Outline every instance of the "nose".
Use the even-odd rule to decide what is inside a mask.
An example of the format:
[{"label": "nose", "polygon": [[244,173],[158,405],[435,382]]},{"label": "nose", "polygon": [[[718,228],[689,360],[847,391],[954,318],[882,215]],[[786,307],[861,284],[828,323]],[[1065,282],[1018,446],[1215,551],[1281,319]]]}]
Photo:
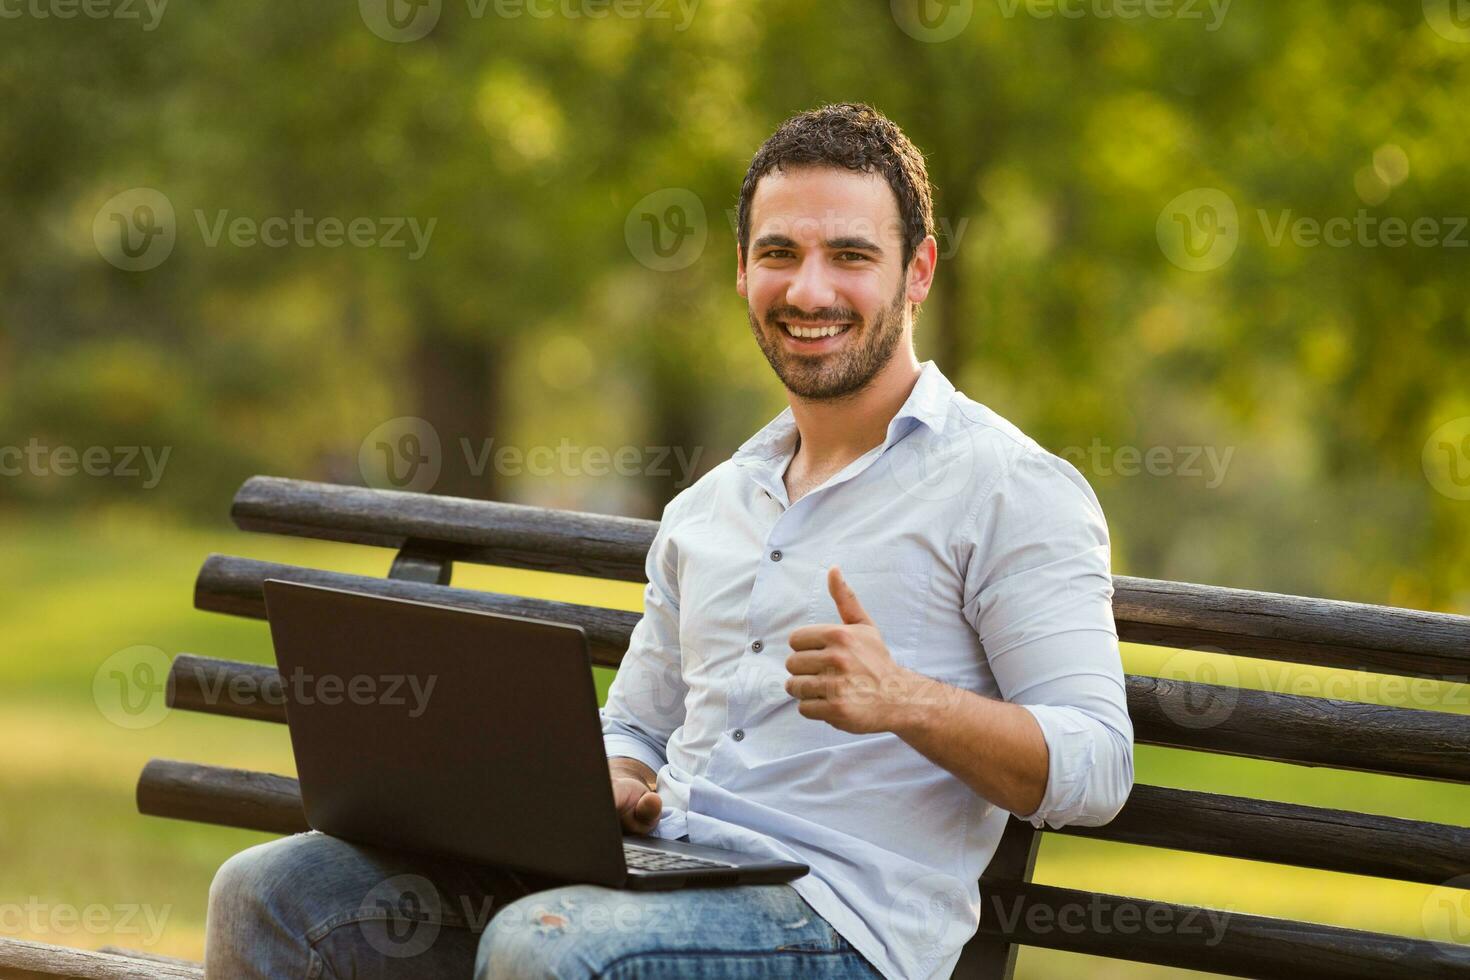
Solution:
[{"label": "nose", "polygon": [[829,277],[824,257],[819,252],[809,255],[803,260],[787,289],[786,300],[789,305],[808,312],[836,305],[836,291]]}]

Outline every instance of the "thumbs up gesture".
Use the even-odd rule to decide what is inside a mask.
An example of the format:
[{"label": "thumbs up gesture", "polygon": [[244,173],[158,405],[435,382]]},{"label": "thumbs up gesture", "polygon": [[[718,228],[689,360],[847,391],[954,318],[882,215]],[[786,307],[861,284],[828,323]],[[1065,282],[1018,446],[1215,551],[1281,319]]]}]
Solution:
[{"label": "thumbs up gesture", "polygon": [[805,626],[792,632],[788,641],[793,651],[784,664],[791,675],[785,682],[785,690],[797,701],[800,714],[854,734],[892,730],[913,701],[910,695],[923,677],[896,664],[875,624],[836,565],[828,571],[828,588],[842,620],[841,624]]}]

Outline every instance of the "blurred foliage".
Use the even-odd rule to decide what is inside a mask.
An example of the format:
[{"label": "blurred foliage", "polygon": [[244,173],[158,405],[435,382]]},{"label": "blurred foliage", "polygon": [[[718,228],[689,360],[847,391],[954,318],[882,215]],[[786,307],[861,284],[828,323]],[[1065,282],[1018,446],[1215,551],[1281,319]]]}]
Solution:
[{"label": "blurred foliage", "polygon": [[[730,211],[752,151],[785,115],[826,101],[867,100],[892,116],[928,154],[947,258],[918,327],[919,346],[963,388],[1053,449],[1209,447],[1230,464],[1213,486],[1206,475],[1122,473],[1109,456],[1070,455],[1103,497],[1121,573],[1470,611],[1470,503],[1436,491],[1420,459],[1432,431],[1470,413],[1470,248],[1272,243],[1279,217],[1453,218],[1470,212],[1470,47],[1432,29],[1419,5],[1319,0],[1229,6],[1223,20],[1034,16],[1026,4],[980,2],[958,37],[929,44],[902,31],[886,2],[768,3],[726,0],[616,7],[670,16],[530,16],[524,6],[450,2],[424,39],[392,44],[370,31],[356,4],[250,6],[207,1],[167,7],[151,31],[136,20],[23,16],[9,21],[0,84],[7,120],[0,137],[0,445],[172,447],[167,477],[149,491],[139,479],[0,478],[0,504],[86,508],[122,500],[218,520],[239,481],[256,472],[356,481],[358,446],[381,421],[409,414],[431,419],[446,443],[441,490],[651,516],[677,488],[671,478],[467,474],[458,444],[702,447],[700,470],[716,464],[784,404],[781,392],[748,334],[734,280]],[[223,212],[256,220],[299,212],[311,217],[435,220],[424,257],[389,248],[209,245],[206,228]],[[177,245],[157,269],[123,272],[100,258],[91,230],[103,202],[135,186],[160,190],[176,209]],[[1211,272],[1177,269],[1155,238],[1160,211],[1181,192],[1220,188],[1240,210],[1238,252]],[[641,263],[624,234],[634,204],[662,188],[687,188],[704,204],[709,241],[686,269],[658,272]]]}]

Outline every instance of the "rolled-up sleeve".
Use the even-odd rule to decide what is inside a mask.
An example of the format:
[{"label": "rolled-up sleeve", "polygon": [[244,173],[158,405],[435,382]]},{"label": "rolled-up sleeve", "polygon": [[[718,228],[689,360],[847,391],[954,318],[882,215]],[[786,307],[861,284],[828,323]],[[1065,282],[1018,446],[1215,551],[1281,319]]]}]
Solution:
[{"label": "rolled-up sleeve", "polygon": [[1002,697],[1025,708],[1037,720],[1048,749],[1048,781],[1042,801],[1034,813],[1017,815],[1036,826],[1101,825],[1112,819],[1123,806],[1133,785],[1133,738],[1111,601],[1113,594],[1108,531],[1102,510],[1090,486],[1070,463],[1043,450],[1024,451],[1001,476],[969,525],[977,536],[966,576],[965,613],[980,639]]},{"label": "rolled-up sleeve", "polygon": [[671,538],[676,520],[677,497],[665,508],[659,528],[646,559],[645,568],[648,583],[644,592],[644,614],[631,634],[629,647],[612,684],[601,717],[606,756],[635,758],[657,773],[667,761],[666,752],[670,736],[683,723],[686,687],[682,678],[677,581],[677,557]]}]

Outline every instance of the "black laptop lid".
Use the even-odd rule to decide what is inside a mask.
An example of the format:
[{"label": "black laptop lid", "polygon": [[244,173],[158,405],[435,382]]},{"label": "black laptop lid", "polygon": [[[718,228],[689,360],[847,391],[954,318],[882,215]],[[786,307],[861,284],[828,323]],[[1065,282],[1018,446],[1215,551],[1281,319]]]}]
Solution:
[{"label": "black laptop lid", "polygon": [[612,797],[585,637],[579,627],[269,579],[264,590],[307,821],[313,828],[348,840],[444,855],[575,880],[616,885],[625,880],[621,831]]}]

